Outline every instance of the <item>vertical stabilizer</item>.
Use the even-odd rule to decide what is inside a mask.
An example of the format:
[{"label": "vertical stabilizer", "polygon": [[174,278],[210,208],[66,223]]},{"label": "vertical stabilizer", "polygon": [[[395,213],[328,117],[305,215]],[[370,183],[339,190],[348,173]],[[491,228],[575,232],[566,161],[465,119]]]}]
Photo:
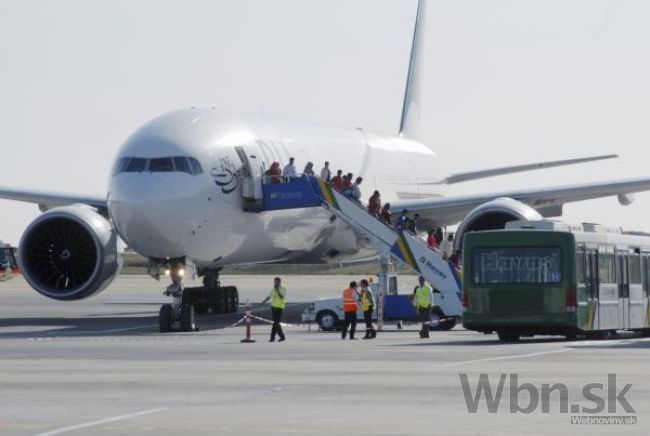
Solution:
[{"label": "vertical stabilizer", "polygon": [[419,0],[414,29],[405,91],[399,131],[400,136],[405,136],[412,139],[419,139],[419,108],[421,93],[421,82],[422,76],[421,71],[424,46],[425,28],[426,0]]}]

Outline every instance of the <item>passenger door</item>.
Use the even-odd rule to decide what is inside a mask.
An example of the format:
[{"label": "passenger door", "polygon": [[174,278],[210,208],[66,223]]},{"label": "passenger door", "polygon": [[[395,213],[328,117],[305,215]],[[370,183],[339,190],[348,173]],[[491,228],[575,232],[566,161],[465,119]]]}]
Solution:
[{"label": "passenger door", "polygon": [[588,315],[586,324],[583,328],[587,330],[594,330],[598,328],[598,310],[599,280],[597,250],[591,249],[587,251],[585,271],[585,281],[587,288]]},{"label": "passenger door", "polygon": [[629,295],[630,291],[629,278],[629,258],[627,252],[617,252],[616,257],[616,263],[617,273],[619,306],[618,307],[618,328],[629,328]]},{"label": "passenger door", "polygon": [[242,195],[244,198],[260,200],[262,197],[262,182],[263,168],[257,156],[259,150],[255,143],[250,143],[245,147],[236,145],[235,150],[242,164],[238,172],[242,180]]}]

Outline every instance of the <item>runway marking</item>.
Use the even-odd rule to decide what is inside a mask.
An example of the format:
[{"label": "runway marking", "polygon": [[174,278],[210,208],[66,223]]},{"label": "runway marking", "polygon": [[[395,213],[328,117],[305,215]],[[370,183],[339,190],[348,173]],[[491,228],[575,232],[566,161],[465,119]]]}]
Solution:
[{"label": "runway marking", "polygon": [[71,431],[95,426],[113,422],[118,421],[125,420],[148,414],[156,413],[164,411],[170,409],[166,407],[152,409],[113,417],[95,421],[88,422],[53,430],[35,435],[36,436],[49,436]]},{"label": "runway marking", "polygon": [[571,351],[568,349],[560,349],[556,350],[525,354],[517,355],[500,356],[489,358],[472,360],[462,361],[439,365],[437,367],[451,367],[463,365],[468,364],[495,361],[523,358],[532,357],[549,354],[554,354],[566,352]]}]

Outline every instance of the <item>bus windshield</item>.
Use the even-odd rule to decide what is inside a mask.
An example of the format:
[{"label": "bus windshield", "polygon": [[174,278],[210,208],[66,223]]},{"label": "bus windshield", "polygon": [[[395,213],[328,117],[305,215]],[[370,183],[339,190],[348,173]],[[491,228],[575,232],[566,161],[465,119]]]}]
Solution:
[{"label": "bus windshield", "polygon": [[473,282],[477,284],[515,284],[560,283],[562,278],[561,257],[561,251],[559,247],[502,247],[498,248],[477,248],[473,251],[472,274]]}]

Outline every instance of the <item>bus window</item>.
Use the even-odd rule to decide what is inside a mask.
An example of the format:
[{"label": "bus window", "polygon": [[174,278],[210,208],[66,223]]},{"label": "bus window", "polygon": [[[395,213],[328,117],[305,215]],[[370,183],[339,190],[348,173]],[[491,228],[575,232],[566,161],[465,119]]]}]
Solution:
[{"label": "bus window", "polygon": [[650,290],[650,258],[648,254],[644,254],[643,257],[643,278],[644,276],[643,290],[648,294]]},{"label": "bus window", "polygon": [[556,247],[506,247],[502,248],[478,248],[473,251],[473,266],[472,277],[475,284],[512,284],[535,283],[560,283],[562,278],[562,261],[560,248]]},{"label": "bus window", "polygon": [[598,259],[598,263],[599,281],[602,283],[616,283],[615,266],[615,258],[613,254],[607,253],[599,253]]},{"label": "bus window", "polygon": [[589,250],[587,257],[586,271],[587,285],[589,290],[589,294],[590,298],[596,298],[598,294],[599,278],[598,280],[597,257],[598,253],[594,250]]},{"label": "bus window", "polygon": [[583,247],[578,247],[576,253],[576,257],[575,261],[576,267],[576,279],[577,283],[586,283],[585,276],[585,253]]},{"label": "bus window", "polygon": [[629,284],[642,284],[641,275],[640,258],[639,254],[629,254]]}]

